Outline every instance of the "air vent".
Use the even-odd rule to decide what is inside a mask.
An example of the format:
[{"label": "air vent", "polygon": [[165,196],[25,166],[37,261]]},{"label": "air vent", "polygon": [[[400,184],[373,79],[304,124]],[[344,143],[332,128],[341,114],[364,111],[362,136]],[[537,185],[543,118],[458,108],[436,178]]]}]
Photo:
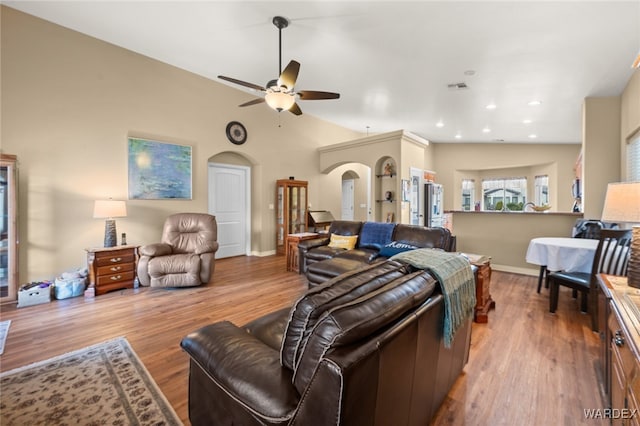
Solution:
[{"label": "air vent", "polygon": [[462,82],[458,83],[448,84],[447,87],[451,90],[463,90],[468,89],[468,87],[465,82]]}]

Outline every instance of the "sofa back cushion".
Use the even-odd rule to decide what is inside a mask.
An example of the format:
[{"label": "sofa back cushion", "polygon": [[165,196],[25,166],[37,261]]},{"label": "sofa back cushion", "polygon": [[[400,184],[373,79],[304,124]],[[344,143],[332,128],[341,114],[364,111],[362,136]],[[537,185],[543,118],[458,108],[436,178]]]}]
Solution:
[{"label": "sofa back cushion", "polygon": [[333,221],[330,226],[328,233],[331,234],[336,234],[340,235],[347,236],[359,235],[361,230],[362,222],[358,221]]},{"label": "sofa back cushion", "polygon": [[389,243],[391,240],[395,226],[396,225],[393,223],[369,222],[365,222],[362,226],[360,237],[359,246],[361,248],[371,248],[379,250],[385,245]]},{"label": "sofa back cushion", "polygon": [[319,285],[306,292],[292,307],[282,342],[281,351],[281,364],[293,370],[299,359],[302,348],[312,329],[322,314],[334,307],[354,300],[365,294],[383,286],[406,273],[406,267],[398,262],[389,261],[366,266],[362,268],[342,274]]},{"label": "sofa back cushion", "polygon": [[202,213],[179,213],[169,216],[166,220],[163,229],[161,242],[173,246],[173,253],[191,253],[200,254],[208,252],[214,252],[218,249],[217,236],[217,225],[215,217],[211,215]]},{"label": "sofa back cushion", "polygon": [[427,272],[421,270],[416,272],[399,277],[379,288],[369,292],[354,300],[335,307],[325,312],[316,324],[304,345],[300,359],[294,371],[293,381],[297,390],[302,394],[313,376],[320,360],[327,352],[334,348],[352,343],[372,336],[381,332],[400,318],[426,301],[432,294],[436,286],[436,280]]},{"label": "sofa back cushion", "polygon": [[407,244],[422,248],[440,248],[446,251],[452,251],[452,237],[450,232],[447,228],[437,227],[430,228],[428,227],[413,225],[398,224],[394,230],[393,241]]}]

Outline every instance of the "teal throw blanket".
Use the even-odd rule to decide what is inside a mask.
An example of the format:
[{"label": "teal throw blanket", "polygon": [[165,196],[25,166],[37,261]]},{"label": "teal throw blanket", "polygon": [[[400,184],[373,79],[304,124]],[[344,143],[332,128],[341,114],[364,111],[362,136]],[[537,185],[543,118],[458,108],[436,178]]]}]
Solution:
[{"label": "teal throw blanket", "polygon": [[390,259],[406,263],[416,268],[430,271],[440,283],[445,302],[444,335],[445,347],[449,348],[453,340],[455,333],[464,322],[473,315],[474,309],[476,303],[474,274],[468,259],[458,254],[434,249],[425,248],[412,250],[400,253]]}]

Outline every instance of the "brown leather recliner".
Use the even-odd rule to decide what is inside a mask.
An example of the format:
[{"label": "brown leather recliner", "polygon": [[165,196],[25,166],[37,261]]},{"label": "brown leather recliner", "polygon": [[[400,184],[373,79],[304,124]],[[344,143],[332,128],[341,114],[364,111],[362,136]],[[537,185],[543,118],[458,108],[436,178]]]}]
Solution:
[{"label": "brown leather recliner", "polygon": [[183,287],[196,286],[208,283],[213,273],[215,254],[218,248],[217,235],[217,224],[214,216],[201,213],[178,213],[168,217],[165,222],[162,235],[161,242],[143,246],[139,248],[139,259],[137,269],[138,278],[141,286],[162,287]]},{"label": "brown leather recliner", "polygon": [[461,324],[450,347],[443,343],[444,299],[434,278],[427,271],[414,271],[397,262],[387,261],[347,273],[310,290],[290,309],[279,310],[239,327],[227,321],[205,326],[185,337],[180,344],[190,357],[189,390],[189,418],[192,425],[311,425],[318,426],[341,425],[395,425],[420,426],[428,424],[461,372],[468,359],[471,333],[470,317]]}]

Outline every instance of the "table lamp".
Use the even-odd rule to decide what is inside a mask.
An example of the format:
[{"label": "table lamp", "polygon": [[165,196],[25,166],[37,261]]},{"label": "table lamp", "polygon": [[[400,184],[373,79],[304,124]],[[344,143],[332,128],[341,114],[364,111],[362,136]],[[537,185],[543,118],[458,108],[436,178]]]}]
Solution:
[{"label": "table lamp", "polygon": [[114,217],[126,217],[127,214],[125,201],[114,200],[108,199],[110,200],[95,200],[93,218],[105,218],[105,224],[104,247],[113,247],[117,245],[116,223]]},{"label": "table lamp", "polygon": [[637,225],[632,227],[632,239],[631,243],[627,276],[629,285],[636,288],[640,288],[640,225],[640,186],[640,182],[620,182],[608,184],[606,196],[603,210],[602,221],[613,222],[632,223]]}]

